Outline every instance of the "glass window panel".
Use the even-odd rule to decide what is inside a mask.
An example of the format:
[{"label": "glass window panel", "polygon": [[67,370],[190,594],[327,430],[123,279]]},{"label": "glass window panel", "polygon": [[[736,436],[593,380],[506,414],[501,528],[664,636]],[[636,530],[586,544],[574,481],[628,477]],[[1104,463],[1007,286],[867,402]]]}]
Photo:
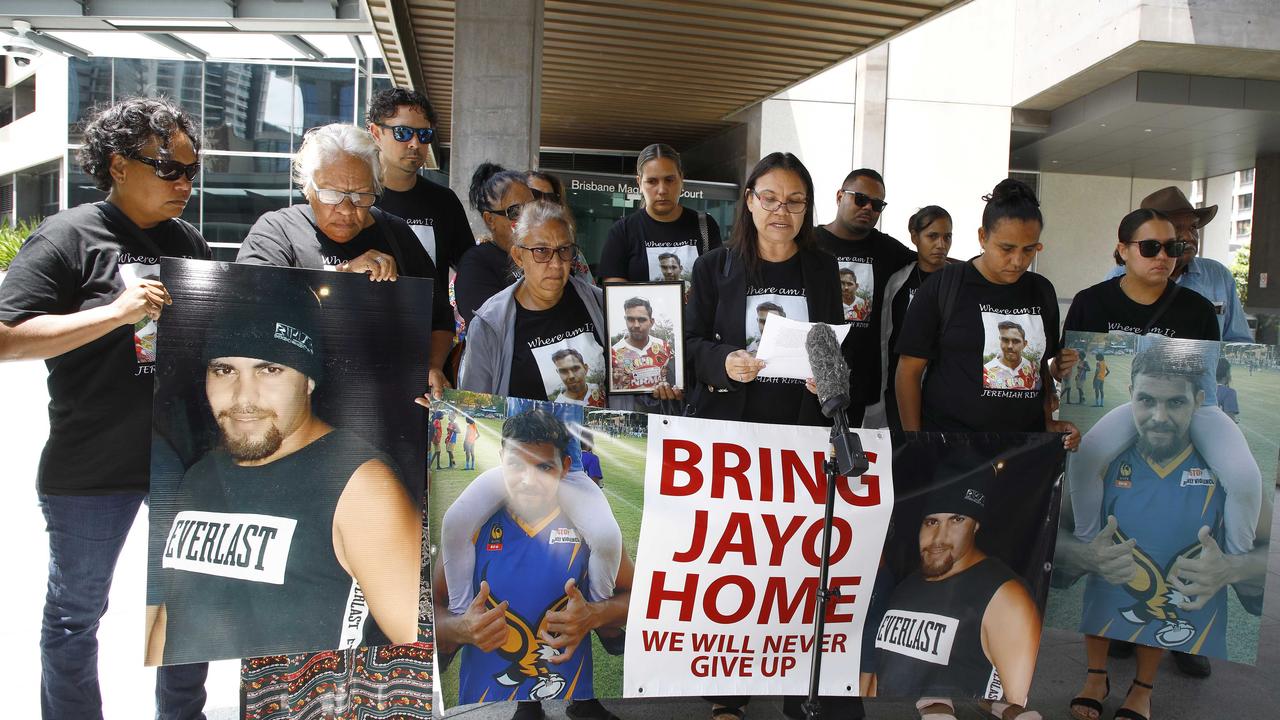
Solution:
[{"label": "glass window panel", "polygon": [[163,96],[176,101],[193,117],[197,130],[201,132],[201,101],[203,82],[202,63],[168,60],[117,58],[114,66],[113,101],[135,96],[154,97]]},{"label": "glass window panel", "polygon": [[295,118],[300,114],[300,125],[294,126],[299,138],[295,143],[296,148],[302,134],[308,129],[332,123],[352,123],[355,118],[354,110],[355,96],[355,72],[353,66],[338,68],[300,66],[296,68],[296,82],[301,103],[301,113],[295,112]]},{"label": "glass window panel", "polygon": [[94,57],[87,61],[69,57],[68,90],[68,130],[69,142],[76,143],[82,139],[81,127],[88,118],[91,109],[95,106],[109,102],[111,97],[112,61],[108,58]]},{"label": "glass window panel", "polygon": [[288,158],[230,156],[205,154],[204,159],[204,210],[202,232],[209,242],[241,242],[261,214],[288,206],[290,185]]},{"label": "glass window panel", "polygon": [[292,66],[211,62],[206,64],[205,93],[205,136],[207,149],[253,152],[291,152],[290,129],[294,124],[295,91]]}]

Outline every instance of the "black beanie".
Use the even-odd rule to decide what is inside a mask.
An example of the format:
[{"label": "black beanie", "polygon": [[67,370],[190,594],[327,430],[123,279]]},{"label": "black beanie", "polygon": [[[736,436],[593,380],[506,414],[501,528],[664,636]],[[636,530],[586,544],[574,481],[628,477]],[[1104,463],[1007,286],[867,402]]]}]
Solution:
[{"label": "black beanie", "polygon": [[214,321],[208,333],[202,358],[206,364],[213,359],[221,357],[247,357],[285,365],[298,371],[319,384],[322,380],[324,364],[320,337],[313,313],[301,308],[280,304],[253,306],[236,306]]},{"label": "black beanie", "polygon": [[987,492],[994,474],[993,460],[966,449],[957,449],[938,461],[935,472],[935,482],[924,499],[922,516],[947,513],[968,516],[980,523],[985,520],[988,506]]}]

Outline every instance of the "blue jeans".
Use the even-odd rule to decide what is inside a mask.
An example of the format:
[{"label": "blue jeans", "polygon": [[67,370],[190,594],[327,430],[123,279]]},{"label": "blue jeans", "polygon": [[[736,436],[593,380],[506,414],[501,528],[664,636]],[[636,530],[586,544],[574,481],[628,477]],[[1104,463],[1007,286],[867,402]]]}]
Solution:
[{"label": "blue jeans", "polygon": [[[143,493],[88,496],[39,495],[39,499],[46,522],[50,553],[48,587],[41,632],[41,704],[43,720],[102,720],[101,699],[98,677],[98,645],[96,634],[100,619],[106,612],[113,573],[123,545],[145,495]],[[204,720],[206,663],[157,668],[156,697],[157,720]]]}]

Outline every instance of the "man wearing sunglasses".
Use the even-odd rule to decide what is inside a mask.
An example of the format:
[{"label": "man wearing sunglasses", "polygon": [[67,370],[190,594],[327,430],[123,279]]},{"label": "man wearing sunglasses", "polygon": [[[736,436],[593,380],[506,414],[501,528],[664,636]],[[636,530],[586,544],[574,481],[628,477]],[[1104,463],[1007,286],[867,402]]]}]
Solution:
[{"label": "man wearing sunglasses", "polygon": [[[1253,342],[1253,334],[1249,327],[1231,272],[1221,263],[1209,258],[1199,256],[1200,232],[1217,215],[1217,205],[1196,209],[1177,186],[1169,186],[1153,193],[1142,200],[1140,207],[1144,209],[1154,209],[1165,213],[1174,224],[1177,240],[1185,243],[1184,251],[1177,261],[1172,278],[1180,287],[1193,290],[1208,299],[1214,306],[1223,342]],[[1125,274],[1126,270],[1117,257],[1117,266],[1108,274],[1109,279]]]},{"label": "man wearing sunglasses", "polygon": [[418,173],[426,161],[435,136],[436,116],[427,98],[419,92],[402,88],[388,88],[374,94],[367,109],[367,128],[380,149],[380,162],[383,172],[383,191],[375,206],[406,221],[436,266],[442,282],[446,288],[450,268],[456,268],[461,255],[476,243],[460,200],[450,188],[431,181]]},{"label": "man wearing sunglasses", "polygon": [[872,292],[864,314],[850,320],[850,338],[843,346],[850,369],[851,402],[847,411],[850,423],[862,423],[865,410],[872,410],[869,421],[878,426],[884,426],[883,412],[868,408],[879,402],[881,384],[879,355],[881,315],[879,311],[888,278],[916,259],[916,253],[899,241],[875,228],[886,205],[884,180],[877,171],[863,167],[849,173],[836,194],[837,217],[828,224],[815,228],[815,237],[823,250],[836,257],[841,269],[852,271],[858,266],[864,278],[870,269],[871,283],[864,288]]},{"label": "man wearing sunglasses", "polygon": [[[130,97],[97,113],[86,126],[79,162],[107,199],[59,212],[42,223],[19,250],[0,289],[0,360],[45,359],[48,367],[50,432],[37,471],[37,490],[49,537],[49,581],[41,635],[41,705],[43,718],[102,718],[96,630],[105,612],[115,566],[136,515],[148,494],[174,490],[150,483],[154,354],[146,335],[171,299],[156,277],[161,256],[208,259],[211,251],[197,229],[180,219],[199,171],[200,125],[171,101]],[[169,666],[157,670],[157,719],[170,720],[203,718],[207,664]]]}]

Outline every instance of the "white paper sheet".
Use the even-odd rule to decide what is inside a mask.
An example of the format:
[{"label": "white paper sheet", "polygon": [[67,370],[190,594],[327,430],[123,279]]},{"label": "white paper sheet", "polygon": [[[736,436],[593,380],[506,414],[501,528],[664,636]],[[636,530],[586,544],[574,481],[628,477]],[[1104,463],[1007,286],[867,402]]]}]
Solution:
[{"label": "white paper sheet", "polygon": [[[766,361],[767,365],[759,372],[759,376],[788,378],[807,380],[813,376],[805,345],[809,330],[817,324],[790,319],[771,313],[767,318],[756,355],[757,359]],[[836,336],[837,345],[843,343],[850,329],[849,324],[830,325]]]}]

